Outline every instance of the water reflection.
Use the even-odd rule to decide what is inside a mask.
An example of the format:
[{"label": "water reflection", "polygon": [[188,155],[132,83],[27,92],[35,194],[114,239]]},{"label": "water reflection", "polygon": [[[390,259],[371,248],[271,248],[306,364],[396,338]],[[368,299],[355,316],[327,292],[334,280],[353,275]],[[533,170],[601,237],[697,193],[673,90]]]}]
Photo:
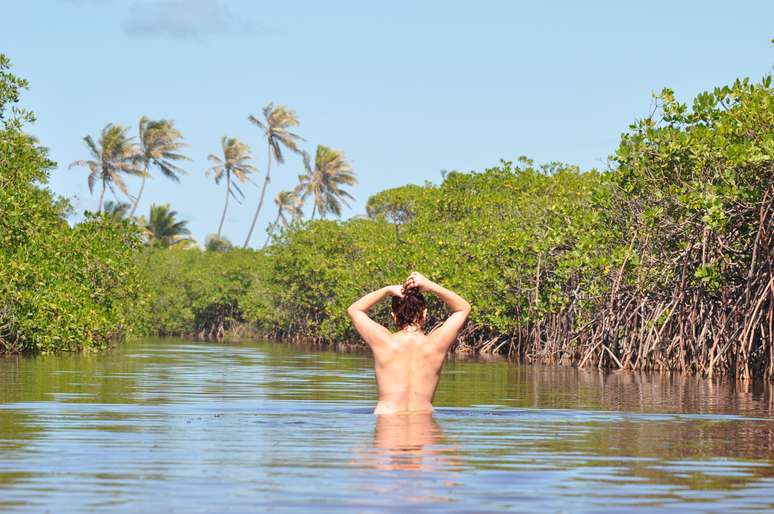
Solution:
[{"label": "water reflection", "polygon": [[460,477],[464,470],[460,449],[446,438],[438,422],[430,412],[417,414],[385,415],[373,417],[373,434],[369,445],[355,449],[353,463],[359,471],[355,485],[356,489],[368,495],[374,495],[379,499],[370,505],[371,509],[390,512],[396,503],[410,505],[415,509],[456,503],[456,489],[460,484]]},{"label": "water reflection", "polygon": [[433,415],[371,416],[376,396],[371,358],[366,354],[343,354],[270,343],[223,345],[175,340],[147,340],[98,355],[70,355],[0,359],[0,510],[40,512],[276,511],[361,512],[430,511],[445,512],[617,510],[637,505],[654,509],[747,510],[774,508],[774,426],[771,390],[767,385],[708,381],[676,374],[603,373],[562,368],[518,366],[507,362],[480,363],[451,360],[444,368]]},{"label": "water reflection", "polygon": [[376,416],[371,457],[371,461],[366,464],[371,467],[382,470],[423,471],[436,471],[457,468],[461,465],[458,449],[448,444],[439,425],[430,412],[414,414]]}]

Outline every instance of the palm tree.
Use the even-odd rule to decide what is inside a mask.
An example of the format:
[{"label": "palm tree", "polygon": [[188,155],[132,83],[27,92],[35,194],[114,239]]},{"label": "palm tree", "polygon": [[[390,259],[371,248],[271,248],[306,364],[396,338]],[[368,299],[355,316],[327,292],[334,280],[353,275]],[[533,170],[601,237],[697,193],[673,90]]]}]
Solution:
[{"label": "palm tree", "polygon": [[143,170],[141,186],[133,204],[130,216],[134,215],[143,192],[146,179],[149,175],[149,169],[152,164],[158,167],[162,174],[175,182],[179,182],[179,175],[186,173],[172,161],[191,160],[190,158],[177,152],[187,146],[182,140],[182,133],[175,128],[173,120],[151,120],[144,115],[139,121],[139,143],[141,156],[140,158]]},{"label": "palm tree", "polygon": [[226,199],[217,235],[220,238],[230,196],[236,197],[235,190],[241,197],[245,196],[237,184],[232,180],[232,176],[241,183],[250,180],[249,174],[256,171],[256,167],[249,163],[252,159],[249,146],[240,140],[223,136],[221,142],[223,159],[211,153],[207,159],[215,164],[206,171],[207,176],[214,174],[216,185],[225,175],[226,181]]},{"label": "palm tree", "polygon": [[107,201],[104,205],[104,213],[114,220],[119,221],[127,218],[128,212],[131,206],[128,202],[121,202]]},{"label": "palm tree", "polygon": [[307,173],[299,176],[299,184],[296,189],[303,201],[309,195],[313,195],[314,205],[311,220],[318,211],[322,219],[329,213],[340,216],[342,203],[348,207],[347,199],[354,200],[353,196],[342,188],[346,186],[351,186],[357,183],[354,171],[342,152],[319,144],[316,150],[314,169],[310,168],[308,160],[304,159]]},{"label": "palm tree", "polygon": [[[284,213],[288,213],[293,220],[298,219],[302,214],[302,201],[293,191],[280,191],[277,195],[274,201],[278,208],[278,212],[277,217],[272,225],[275,226],[281,221],[282,225],[287,228],[289,224],[284,214]],[[270,231],[263,246],[265,248],[268,244],[271,238],[271,233]]]},{"label": "palm tree", "polygon": [[298,126],[299,122],[294,111],[288,109],[281,105],[275,107],[272,102],[263,108],[263,120],[251,115],[247,118],[262,129],[266,138],[268,147],[268,158],[266,174],[261,192],[260,199],[244,244],[245,249],[249,242],[264,201],[265,194],[270,178],[272,155],[279,164],[285,163],[282,151],[283,146],[294,153],[303,154],[302,150],[297,145],[297,141],[305,141],[300,136],[289,131],[290,127]]},{"label": "palm tree", "polygon": [[109,123],[104,127],[96,145],[91,136],[85,136],[83,139],[93,158],[89,160],[78,160],[71,163],[68,169],[78,166],[84,166],[89,168],[88,185],[92,194],[97,181],[101,181],[102,187],[100,195],[98,212],[102,211],[105,189],[109,188],[115,196],[115,187],[128,196],[130,196],[121,175],[123,173],[134,175],[139,175],[143,171],[137,166],[138,150],[132,139],[127,133],[127,128],[121,125]]},{"label": "palm tree", "polygon": [[176,219],[178,213],[170,209],[170,204],[158,205],[152,204],[150,210],[149,221],[141,220],[149,246],[165,248],[185,242],[193,242],[192,238],[184,236],[190,236],[190,231],[187,227],[187,221],[180,221]]}]

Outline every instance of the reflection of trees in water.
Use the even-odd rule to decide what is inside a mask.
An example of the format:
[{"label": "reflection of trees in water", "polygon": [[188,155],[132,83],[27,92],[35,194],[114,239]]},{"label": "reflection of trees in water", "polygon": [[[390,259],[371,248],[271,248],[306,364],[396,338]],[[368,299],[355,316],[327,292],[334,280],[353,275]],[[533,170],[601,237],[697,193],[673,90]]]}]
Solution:
[{"label": "reflection of trees in water", "polygon": [[[99,354],[79,353],[29,357],[16,356],[0,359],[0,404],[51,402],[110,404],[132,402],[137,386],[136,373],[143,364],[126,356],[124,352],[113,351]],[[41,437],[56,420],[49,411],[30,410],[23,406],[19,408],[0,408],[0,462],[6,457],[21,450],[33,440]],[[93,412],[89,416],[94,419],[116,419],[124,416],[117,413]]]},{"label": "reflection of trees in water", "polygon": [[[436,396],[436,405],[462,407],[487,404],[540,410],[493,418],[485,430],[460,440],[468,467],[496,470],[519,470],[536,465],[559,470],[579,470],[578,480],[599,485],[604,493],[607,482],[638,483],[696,490],[738,490],[759,485],[774,478],[771,456],[774,452],[774,421],[750,419],[690,416],[682,417],[668,414],[733,414],[754,417],[771,417],[774,413],[774,402],[769,384],[732,382],[724,379],[710,380],[674,373],[603,372],[557,367],[515,365],[507,362],[480,364],[450,361],[447,365]],[[644,414],[642,418],[631,412],[664,413],[665,418]],[[573,409],[569,413],[542,409]],[[608,414],[603,411],[621,411],[628,414]],[[482,423],[475,413],[471,423]],[[754,461],[732,464],[739,459]],[[693,464],[682,465],[690,458]]]},{"label": "reflection of trees in water", "polygon": [[[525,366],[502,360],[498,362],[482,362],[452,358],[446,362],[434,404],[441,406],[465,407],[475,405],[490,404],[516,407],[677,412],[728,413],[774,416],[774,397],[768,384],[734,382],[723,379],[709,380],[676,373],[608,372],[549,366]],[[364,352],[343,353],[313,347],[276,343],[260,345],[266,371],[265,394],[272,399],[309,399],[331,401],[376,399],[371,356]]]},{"label": "reflection of trees in water", "polygon": [[[608,373],[560,368],[519,366],[508,362],[479,363],[448,361],[435,400],[441,406],[496,405],[537,409],[531,412],[497,416],[495,411],[443,409],[433,416],[381,416],[372,419],[357,415],[350,428],[369,432],[367,447],[356,449],[353,462],[366,489],[420,501],[445,501],[462,474],[472,470],[533,471],[549,470],[568,471],[572,480],[604,488],[605,480],[699,490],[740,490],[774,478],[770,455],[774,455],[774,421],[748,419],[621,415],[595,411],[636,411],[670,413],[733,413],[763,417],[774,414],[771,391],[767,385],[709,381],[677,374]],[[128,409],[122,413],[108,404],[159,404],[205,399],[214,403],[236,399],[302,400],[307,407],[320,400],[346,407],[355,400],[376,399],[370,356],[306,350],[280,344],[229,347],[151,342],[127,345],[103,354],[70,354],[0,360],[0,403],[50,402],[106,404],[104,411],[71,405],[67,414],[27,407],[0,409],[0,461],[9,464],[0,471],[0,487],[29,480],[21,468],[14,470],[14,459],[20,459],[29,443],[68,423],[114,432],[151,427],[166,443],[169,451],[190,451],[192,440],[173,436],[193,433],[182,416],[157,424],[129,426],[144,414]],[[307,420],[292,412],[276,414],[276,421],[263,416],[253,430],[264,442],[252,457],[255,466],[275,469],[335,466],[352,457],[335,445],[348,444],[340,431],[347,426],[339,411],[320,411]],[[211,455],[235,451],[228,439],[213,444],[201,430],[196,441],[205,442]],[[438,415],[452,434],[452,446],[436,421]],[[576,409],[572,414],[547,409]],[[86,412],[82,421],[73,417]]]},{"label": "reflection of trees in water", "polygon": [[[6,358],[0,360],[0,403],[51,401],[55,400],[71,402],[106,403],[124,403],[131,402],[135,395],[138,387],[137,378],[138,372],[147,365],[147,359],[132,359],[127,356],[127,349],[120,347],[104,353],[79,353]],[[132,350],[137,353],[142,352],[142,347],[133,345]]]},{"label": "reflection of trees in water", "polygon": [[260,346],[264,378],[262,384],[266,398],[276,400],[308,400],[321,401],[376,400],[376,388],[370,355],[361,352],[345,353],[328,350],[322,350],[316,346],[303,347],[284,343],[271,343]]},{"label": "reflection of trees in water", "polygon": [[709,380],[676,373],[606,372],[560,367],[518,365],[508,362],[481,363],[452,361],[446,364],[436,397],[436,405],[451,406],[469,406],[479,404],[493,404],[517,407],[676,412],[728,413],[769,416],[774,415],[774,398],[769,384],[734,382],[722,379]]},{"label": "reflection of trees in water", "polygon": [[[40,477],[41,473],[33,473],[13,468],[15,462],[25,462],[27,447],[36,440],[44,439],[51,429],[60,430],[69,424],[96,421],[92,429],[116,431],[134,429],[121,424],[122,420],[132,416],[110,410],[102,411],[95,410],[83,415],[75,407],[76,414],[22,405],[17,408],[14,403],[45,403],[58,402],[77,404],[110,404],[133,403],[137,401],[138,381],[137,377],[146,362],[128,358],[125,351],[117,349],[100,354],[78,353],[26,357],[14,356],[0,359],[0,404],[5,404],[0,411],[0,460],[4,465],[0,473],[0,488],[6,487]],[[140,352],[140,346],[133,346],[133,351]],[[114,421],[114,424],[99,423],[103,421]]]},{"label": "reflection of trees in water", "polygon": [[[563,470],[612,468],[614,474],[648,483],[693,489],[743,489],[773,476],[769,464],[726,468],[709,459],[766,459],[774,453],[774,425],[762,421],[681,419],[626,421],[615,419],[586,423],[568,419],[569,428],[557,426],[562,420],[547,420],[541,433],[530,433],[516,443],[512,443],[523,423],[517,416],[504,426],[486,424],[486,433],[478,432],[458,450],[448,445],[433,417],[395,419],[379,416],[374,428],[373,447],[356,450],[357,467],[389,474],[390,480],[367,484],[373,492],[404,494],[396,484],[417,472],[425,473],[461,471],[463,467],[477,469],[510,469],[542,465]],[[446,364],[435,402],[439,406],[463,407],[486,404],[541,409],[564,409],[674,413],[730,413],[759,416],[772,415],[774,407],[770,388],[764,384],[739,384],[721,379],[712,381],[676,373],[602,372],[561,367],[521,366],[507,361],[483,363],[450,359]],[[363,389],[373,390],[368,373],[371,365],[369,356],[316,351],[300,356],[296,348],[271,345],[265,364],[271,372],[270,393],[275,399],[308,398],[339,401],[367,396]],[[475,415],[467,421],[459,418],[454,424],[482,425],[483,419]],[[697,465],[678,470],[675,463],[696,458]],[[604,484],[605,478],[590,477],[588,482]]]},{"label": "reflection of trees in water", "polygon": [[[17,410],[5,409],[0,409],[0,463],[4,463],[0,471],[0,490],[34,478],[34,473],[27,471],[16,470],[9,468],[15,456],[29,444],[42,436],[44,430],[38,422],[36,415],[31,414]],[[0,498],[0,511],[5,506],[11,507]]]},{"label": "reflection of trees in water", "polygon": [[577,455],[577,465],[585,467],[609,467],[612,462],[618,469],[617,476],[643,478],[653,483],[675,485],[693,489],[711,489],[718,490],[746,488],[761,480],[774,478],[774,469],[768,460],[774,452],[774,423],[766,421],[744,420],[731,420],[727,421],[676,418],[666,421],[647,420],[639,421],[622,421],[580,426],[587,428],[585,435],[535,441],[533,448],[550,455]]}]

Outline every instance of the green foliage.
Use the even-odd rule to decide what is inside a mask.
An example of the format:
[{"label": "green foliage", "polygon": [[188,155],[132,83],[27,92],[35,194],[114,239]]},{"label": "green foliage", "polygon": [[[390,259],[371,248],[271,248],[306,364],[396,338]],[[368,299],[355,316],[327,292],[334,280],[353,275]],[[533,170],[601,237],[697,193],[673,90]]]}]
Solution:
[{"label": "green foliage", "polygon": [[205,240],[205,251],[219,251],[223,252],[231,250],[233,247],[233,245],[229,239],[225,237],[220,237],[215,234],[209,234]]},{"label": "green foliage", "polygon": [[[758,85],[745,80],[698,95],[690,108],[678,102],[670,89],[659,94],[657,113],[630,126],[613,158],[614,168],[606,172],[585,172],[557,162],[539,166],[525,157],[479,172],[446,174],[441,185],[407,186],[378,193],[368,201],[368,217],[341,222],[323,221],[296,222],[285,228],[267,251],[267,266],[262,287],[266,307],[247,319],[265,333],[319,340],[358,340],[345,314],[347,305],[367,291],[401,280],[414,268],[469,298],[474,308],[463,340],[486,350],[486,340],[505,340],[506,348],[532,360],[586,363],[634,368],[679,368],[711,374],[716,368],[749,376],[773,373],[768,358],[772,335],[761,319],[772,316],[771,269],[774,144],[774,97],[768,76]],[[444,318],[442,305],[430,304],[430,324]],[[373,314],[386,324],[385,304]]]},{"label": "green foliage", "polygon": [[[361,294],[389,283],[400,283],[412,269],[421,270],[469,298],[474,306],[474,322],[484,331],[511,332],[520,323],[560,308],[566,300],[563,289],[572,274],[584,273],[584,279],[591,284],[597,279],[594,273],[605,261],[593,253],[606,233],[598,229],[599,217],[594,211],[592,194],[603,179],[596,173],[580,173],[577,169],[562,165],[537,169],[525,160],[518,167],[507,161],[482,173],[451,173],[440,186],[408,186],[379,193],[368,202],[370,219],[358,218],[343,222],[321,221],[293,224],[269,249],[271,264],[268,286],[276,312],[273,319],[257,320],[279,330],[325,340],[356,337],[346,316],[346,307]],[[430,322],[443,318],[442,306],[431,303]],[[387,312],[376,313],[386,323]],[[404,227],[400,233],[395,232],[398,224]]]},{"label": "green foliage", "polygon": [[623,137],[615,156],[618,166],[610,178],[620,192],[616,196],[617,210],[612,212],[640,242],[640,252],[651,289],[669,287],[681,269],[674,265],[678,260],[685,263],[687,272],[712,291],[719,291],[722,283],[728,287],[744,279],[760,224],[759,207],[772,183],[774,158],[774,96],[768,76],[759,84],[751,84],[748,78],[697,96],[691,108],[676,101],[672,92],[666,88],[657,98],[659,108],[656,114],[637,123]]},{"label": "green foliage", "polygon": [[146,241],[149,246],[163,248],[167,248],[176,245],[188,245],[193,244],[193,240],[185,236],[190,236],[190,231],[187,227],[187,221],[177,220],[177,211],[171,210],[169,204],[160,205],[152,204],[150,208],[149,220],[140,219],[140,224],[143,228]]},{"label": "green foliage", "polygon": [[312,220],[317,213],[324,219],[328,213],[340,217],[342,204],[349,206],[347,201],[355,198],[343,188],[357,184],[356,176],[349,162],[342,151],[329,148],[323,145],[317,145],[313,169],[305,156],[306,173],[299,176],[299,183],[295,191],[303,202],[308,196],[312,197],[313,205]]},{"label": "green foliage", "polygon": [[128,133],[128,128],[120,125],[109,123],[103,129],[99,138],[96,142],[90,135],[85,136],[83,140],[91,155],[91,159],[73,161],[68,168],[85,167],[89,169],[87,180],[89,190],[93,193],[96,185],[101,182],[101,190],[98,203],[98,211],[102,212],[105,190],[109,188],[114,195],[117,187],[124,195],[129,195],[127,187],[121,175],[143,175],[144,171],[138,166],[140,151]]},{"label": "green foliage", "polygon": [[[327,341],[359,341],[346,315],[346,307],[362,294],[391,283],[400,283],[411,270],[418,270],[465,296],[472,304],[471,320],[460,340],[482,351],[493,351],[490,341],[503,342],[498,348],[537,362],[568,362],[638,369],[680,369],[710,374],[716,370],[750,376],[774,375],[769,359],[772,335],[764,320],[773,317],[771,280],[774,215],[774,95],[767,77],[759,85],[744,81],[697,96],[691,108],[676,101],[670,89],[659,94],[657,113],[630,126],[613,158],[614,168],[601,174],[554,162],[540,166],[525,157],[477,173],[447,172],[441,185],[405,186],[378,193],[367,202],[368,217],[339,221],[294,221],[282,229],[264,253],[206,252],[217,256],[173,269],[154,271],[169,286],[180,277],[180,291],[168,295],[170,306],[178,294],[187,306],[206,299],[176,322],[174,331],[185,331],[203,311],[213,319],[213,305],[231,305],[231,324],[244,323],[269,336]],[[251,278],[213,280],[217,270],[243,266]],[[431,325],[445,318],[444,307],[431,298],[428,320]],[[372,312],[381,323],[388,323],[387,301]],[[181,277],[192,269],[199,278]],[[221,283],[230,293],[216,291]]]},{"label": "green foliage", "polygon": [[[25,352],[42,352],[100,347],[123,336],[137,326],[140,311],[145,308],[132,258],[140,242],[138,232],[132,224],[104,216],[88,215],[85,221],[71,228],[65,219],[69,205],[45,188],[49,170],[55,165],[47,157],[47,151],[20,130],[20,120],[10,106],[18,100],[18,90],[25,84],[5,72],[0,78],[0,111],[8,122],[0,133],[0,351]],[[7,61],[1,57],[0,67],[7,67]]]},{"label": "green foliage", "polygon": [[22,91],[28,89],[28,83],[25,79],[15,76],[9,71],[11,66],[10,61],[6,55],[0,53],[0,119],[3,123],[3,127],[7,130],[20,129],[24,123],[32,123],[35,119],[33,113],[20,108],[16,105],[19,101],[20,97]]},{"label": "green foliage", "polygon": [[262,277],[266,267],[264,258],[260,253],[249,250],[232,249],[228,251],[201,251],[197,249],[171,249],[148,249],[137,257],[137,264],[150,296],[148,315],[151,332],[163,335],[196,335],[203,338],[221,339],[225,332],[248,319],[266,316],[265,312],[268,308],[265,302],[266,295],[261,292]]},{"label": "green foliage", "polygon": [[[445,172],[442,184],[409,185],[381,192],[367,201],[367,216],[344,221],[300,220],[298,195],[314,197],[314,215],[336,214],[350,196],[343,188],[355,183],[354,173],[342,153],[319,145],[313,169],[304,153],[308,172],[295,192],[277,195],[278,213],[264,251],[236,250],[220,236],[230,197],[242,193],[238,185],[256,170],[248,146],[236,139],[222,138],[223,157],[209,155],[216,182],[226,178],[226,196],[217,237],[207,239],[206,250],[150,248],[139,254],[137,225],[122,219],[125,208],[111,206],[109,215],[92,216],[72,229],[64,220],[68,205],[43,188],[51,165],[45,150],[20,129],[32,115],[13,107],[26,83],[9,74],[7,59],[0,57],[0,219],[0,342],[5,349],[30,351],[100,345],[139,325],[161,334],[188,334],[217,339],[241,327],[280,338],[358,340],[346,315],[346,307],[365,292],[400,282],[414,269],[464,295],[474,307],[461,341],[487,352],[499,347],[528,359],[638,369],[680,369],[710,374],[715,371],[773,378],[774,277],[774,91],[768,75],[758,84],[745,79],[698,95],[689,107],[666,88],[657,96],[655,113],[629,126],[606,172],[587,171],[557,162],[539,166],[525,156],[479,172]],[[86,137],[93,160],[75,162],[90,169],[90,184],[125,190],[120,174],[137,171],[134,145],[121,126],[107,125],[98,144]],[[268,105],[263,119],[249,118],[266,132],[270,158],[255,218],[263,203],[272,158],[282,163],[282,147],[298,153],[297,136],[285,129],[298,124],[293,112]],[[171,247],[186,231],[166,206],[151,214],[154,247]],[[431,298],[428,320],[431,325],[446,317],[443,306]],[[387,323],[386,305],[380,305],[373,316]]]},{"label": "green foliage", "polygon": [[123,220],[128,218],[131,206],[128,202],[120,202],[108,201],[104,203],[103,212],[111,218],[117,221]]},{"label": "green foliage", "polygon": [[436,188],[429,183],[423,186],[408,185],[386,190],[376,194],[369,198],[366,205],[366,211],[369,218],[374,219],[383,218],[393,224],[395,228],[396,238],[400,240],[400,230],[402,226],[414,219],[421,206],[430,200],[430,196],[436,192]]}]

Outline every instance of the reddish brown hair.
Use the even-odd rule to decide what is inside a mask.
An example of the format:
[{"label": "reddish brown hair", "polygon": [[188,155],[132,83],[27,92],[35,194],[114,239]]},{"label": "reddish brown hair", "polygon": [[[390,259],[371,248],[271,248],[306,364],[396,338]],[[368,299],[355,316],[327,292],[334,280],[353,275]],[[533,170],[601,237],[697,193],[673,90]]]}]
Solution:
[{"label": "reddish brown hair", "polygon": [[392,297],[392,312],[394,316],[394,321],[400,330],[406,326],[418,323],[422,320],[423,315],[427,305],[424,297],[420,292],[418,287],[406,287],[404,286],[402,290],[403,297],[395,296]]}]

